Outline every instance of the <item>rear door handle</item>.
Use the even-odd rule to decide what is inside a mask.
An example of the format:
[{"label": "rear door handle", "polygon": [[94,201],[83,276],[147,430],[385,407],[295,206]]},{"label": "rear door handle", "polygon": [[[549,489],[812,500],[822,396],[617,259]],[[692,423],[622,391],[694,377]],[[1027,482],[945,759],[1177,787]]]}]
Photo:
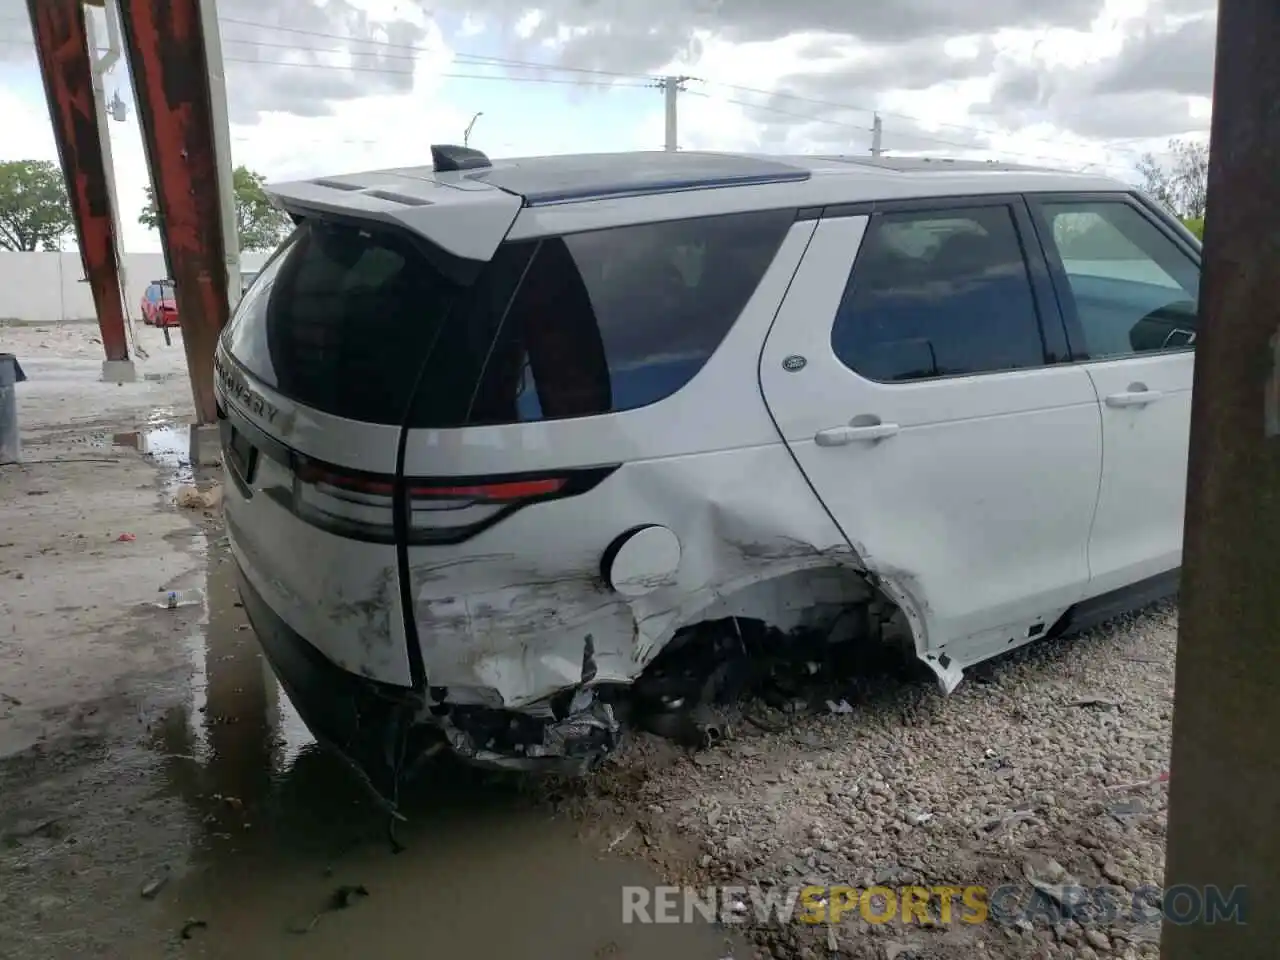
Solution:
[{"label": "rear door handle", "polygon": [[898,434],[900,427],[895,423],[881,423],[861,426],[847,425],[820,430],[815,436],[816,445],[827,447],[839,446],[861,441],[876,441]]},{"label": "rear door handle", "polygon": [[1109,395],[1105,398],[1105,403],[1112,407],[1143,407],[1158,400],[1164,395],[1159,391],[1149,390],[1139,385],[1131,385],[1129,390]]}]

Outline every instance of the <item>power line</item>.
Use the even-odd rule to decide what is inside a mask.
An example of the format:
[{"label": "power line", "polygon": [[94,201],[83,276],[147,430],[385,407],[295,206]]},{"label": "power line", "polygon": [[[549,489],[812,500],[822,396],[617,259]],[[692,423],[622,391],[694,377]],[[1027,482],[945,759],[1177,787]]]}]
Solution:
[{"label": "power line", "polygon": [[[874,114],[878,113],[882,116],[895,118],[918,124],[927,124],[990,137],[1006,136],[1008,132],[979,126],[936,121],[929,121],[917,116],[835,101],[804,96],[783,91],[762,89],[700,78],[692,78],[697,82],[730,90],[770,97],[777,97],[794,101],[837,109]],[[1044,137],[1027,137],[1031,141],[1052,144],[1060,144],[1060,139]],[[1137,153],[1120,147],[1116,152],[1127,153]]]},{"label": "power line", "polygon": [[[454,53],[453,58],[461,61],[506,66],[511,66],[630,79],[661,80],[657,75],[614,71],[592,68],[565,66],[533,61],[459,53]],[[425,47],[370,38],[363,38],[306,29],[271,25],[260,22],[230,17],[219,17],[220,23],[230,23],[262,29],[354,43],[361,43],[393,49],[399,49],[421,53],[439,53],[440,51]],[[258,43],[265,46],[276,45],[252,40],[238,40],[235,42]],[[309,49],[304,46],[297,49]]]},{"label": "power line", "polygon": [[872,128],[813,115],[799,113],[769,106],[725,97],[716,97],[710,94],[699,91],[682,91],[688,95],[731,104],[751,109],[755,109],[778,114],[810,122],[825,123],[848,129],[869,132]]},{"label": "power line", "polygon": [[[838,109],[892,117],[923,125],[930,121],[907,114],[872,109],[834,101],[698,78],[687,78],[712,86],[769,97],[780,97],[798,102]],[[633,74],[586,68],[554,65],[532,61],[462,54],[455,54],[454,59],[461,62],[500,66],[514,68],[572,72],[653,81],[660,87],[664,78],[646,74]],[[277,26],[233,17],[221,17],[220,21],[263,29],[361,43],[392,49],[403,49],[424,53],[439,52],[426,48],[369,38],[358,38],[319,31]],[[822,123],[871,133],[872,127],[729,98],[714,98],[704,92],[688,90],[682,87],[681,92],[810,122]],[[938,122],[932,125],[977,134],[990,138],[1005,136],[1006,132],[977,126]],[[910,134],[917,139],[970,150],[992,149],[986,145],[965,144],[920,134]],[[226,41],[289,49],[312,50],[316,48],[227,37]],[[1012,156],[1062,163],[1062,157],[1007,151],[997,151]],[[405,56],[368,51],[327,50],[325,52],[384,57],[398,59]],[[1060,142],[1044,138],[1026,138],[1035,142],[1054,143]]]},{"label": "power line", "polygon": [[[570,73],[645,82],[625,84],[554,77],[531,77],[488,74],[442,73],[433,75],[448,79],[543,83],[590,87],[621,88],[661,87],[664,79],[653,75],[558,65],[532,61],[453,52],[452,59],[462,65]],[[414,62],[418,59],[414,54],[437,54],[441,51],[415,45],[270,24],[233,17],[220,17],[220,22],[279,32],[368,45],[407,53],[383,53],[379,50],[332,49],[234,37],[223,38],[225,43],[338,55],[369,56]],[[688,78],[710,86],[830,108],[893,117],[917,124],[954,129],[992,139],[1007,135],[1007,131],[945,122],[932,122],[909,114],[878,110],[840,102],[700,78]],[[395,76],[414,76],[414,70],[393,70],[365,65],[269,60],[247,57],[225,56],[227,62],[310,69],[341,70]],[[860,131],[873,131],[871,127],[727,97],[713,97],[705,92],[682,89],[681,92],[808,122],[820,123]],[[989,144],[962,143],[921,133],[905,134],[923,141],[974,151],[998,152],[1006,155],[1062,163],[1062,157],[996,149]],[[1137,155],[1137,151],[1120,148],[1107,144],[1105,148],[1119,153]],[[1056,143],[1060,141],[1037,137],[1028,139],[1037,142]],[[28,41],[0,40],[4,42],[30,46]]]},{"label": "power line", "polygon": [[[223,44],[240,44],[258,47],[274,48],[306,53],[374,57],[391,60],[418,62],[419,56],[407,53],[386,53],[370,50],[358,50],[280,43],[234,38],[223,38]],[[588,72],[592,75],[601,75],[598,71],[575,70],[531,62],[474,57],[463,54],[455,54],[451,59],[466,66],[490,66],[512,69]],[[651,85],[647,76],[609,73],[604,76],[646,81],[646,84],[631,84],[631,86]],[[223,57],[234,62],[273,62],[244,57]],[[624,86],[628,85],[598,81],[589,85],[604,86]],[[317,64],[317,66],[330,66],[336,69],[347,69],[345,64]],[[572,82],[588,85],[587,81],[558,79],[554,82],[568,83]],[[423,53],[435,53],[425,48],[410,48]],[[536,80],[540,78],[511,77],[515,80]]]},{"label": "power line", "polygon": [[[444,72],[433,72],[431,76],[447,79],[494,81],[517,83],[541,83],[612,89],[648,89],[652,84],[644,83],[625,84],[612,82],[579,80],[575,78],[509,76],[502,74],[483,74]],[[223,56],[224,61],[251,65],[373,73],[382,75],[412,77],[416,74],[412,70],[396,70],[367,66],[311,62],[267,60],[243,57]],[[20,46],[34,50],[34,42],[5,38],[0,38],[0,43]]]},{"label": "power line", "polygon": [[[500,81],[518,83],[543,83],[614,89],[645,89],[649,84],[623,84],[611,82],[579,80],[571,78],[537,77],[520,77],[497,74],[474,74],[443,72],[432,72],[431,77],[451,79]],[[414,70],[391,70],[375,67],[341,64],[330,64],[310,62],[265,60],[250,58],[224,56],[222,60],[229,62],[280,67],[373,73],[385,76],[414,77]]]},{"label": "power line", "polygon": [[[700,91],[684,91],[689,95],[731,104],[742,107],[776,113],[808,122],[821,123],[864,132],[874,132],[874,127],[868,127],[816,115],[793,112],[770,106],[727,97],[716,97]],[[1069,164],[1062,155],[1043,155],[1003,149],[987,144],[966,143],[934,137],[921,133],[912,132],[903,135],[914,139],[954,147],[968,151],[993,153],[1006,156],[1039,161],[1047,161],[1057,164]],[[1097,166],[1091,163],[1084,166]]]}]

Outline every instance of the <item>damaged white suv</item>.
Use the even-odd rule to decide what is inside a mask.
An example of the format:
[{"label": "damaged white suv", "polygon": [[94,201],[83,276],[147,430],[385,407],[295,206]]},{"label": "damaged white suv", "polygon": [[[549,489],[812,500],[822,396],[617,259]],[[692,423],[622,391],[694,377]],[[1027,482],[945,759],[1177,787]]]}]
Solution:
[{"label": "damaged white suv", "polygon": [[869,643],[890,614],[947,691],[973,663],[1172,593],[1179,575],[1200,254],[1196,238],[1126,185],[1097,176],[953,161],[655,153],[489,160],[474,150],[435,147],[432,166],[307,180],[269,189],[298,226],[257,277],[217,346],[216,373],[227,477],[226,516],[245,606],[281,683],[314,733],[351,759],[385,798],[433,735],[470,760],[516,766],[607,752],[619,730],[611,707],[672,639],[707,621],[762,623],[778,633],[862,624],[842,632]]}]

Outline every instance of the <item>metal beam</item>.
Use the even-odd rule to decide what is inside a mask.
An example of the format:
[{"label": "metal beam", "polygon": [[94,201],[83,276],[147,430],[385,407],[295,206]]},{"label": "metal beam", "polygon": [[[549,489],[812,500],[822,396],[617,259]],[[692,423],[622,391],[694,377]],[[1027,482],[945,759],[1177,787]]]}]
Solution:
[{"label": "metal beam", "polygon": [[[1200,895],[1201,913],[1195,923],[1165,922],[1161,939],[1163,960],[1259,960],[1276,956],[1275,933],[1268,921],[1280,887],[1280,550],[1280,240],[1280,6],[1274,0],[1220,0],[1203,272],[1193,398],[1168,821],[1166,908],[1185,919],[1193,919],[1192,894],[1169,895],[1186,884]],[[1222,901],[1243,886],[1246,924],[1208,921],[1206,887],[1216,887]]]},{"label": "metal beam", "polygon": [[213,115],[200,0],[120,0],[120,13],[144,147],[147,156],[169,276],[174,281],[184,345],[198,424],[216,422],[212,361],[217,339],[228,318],[228,286]]},{"label": "metal beam", "polygon": [[90,284],[107,362],[129,361],[117,248],[103,149],[95,103],[85,10],[80,0],[26,0],[60,161],[72,208],[83,269]]}]

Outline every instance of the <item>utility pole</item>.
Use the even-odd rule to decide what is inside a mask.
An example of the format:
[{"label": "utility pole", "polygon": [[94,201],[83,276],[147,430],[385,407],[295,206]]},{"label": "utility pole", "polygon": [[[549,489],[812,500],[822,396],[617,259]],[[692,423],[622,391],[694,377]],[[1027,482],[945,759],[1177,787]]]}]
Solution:
[{"label": "utility pole", "polygon": [[[1280,792],[1280,661],[1276,641],[1280,624],[1280,309],[1280,176],[1280,74],[1274,59],[1280,44],[1280,6],[1273,0],[1220,0],[1208,180],[1208,204],[1193,391],[1170,783],[1162,960],[1260,960],[1276,956],[1275,931],[1267,920],[1280,892]],[[1211,912],[1238,891],[1242,891],[1243,913],[1235,920]]]},{"label": "utility pole", "polygon": [[678,150],[678,94],[683,88],[683,84],[691,78],[684,76],[665,76],[658,84],[664,90],[665,112],[665,151],[674,152]]},{"label": "utility pole", "polygon": [[870,151],[873,158],[878,158],[882,156],[882,120],[879,113],[873,114],[872,143]]},{"label": "utility pole", "polygon": [[469,146],[470,137],[475,124],[479,117],[483,115],[483,111],[478,111],[473,116],[464,131],[464,146]]}]

